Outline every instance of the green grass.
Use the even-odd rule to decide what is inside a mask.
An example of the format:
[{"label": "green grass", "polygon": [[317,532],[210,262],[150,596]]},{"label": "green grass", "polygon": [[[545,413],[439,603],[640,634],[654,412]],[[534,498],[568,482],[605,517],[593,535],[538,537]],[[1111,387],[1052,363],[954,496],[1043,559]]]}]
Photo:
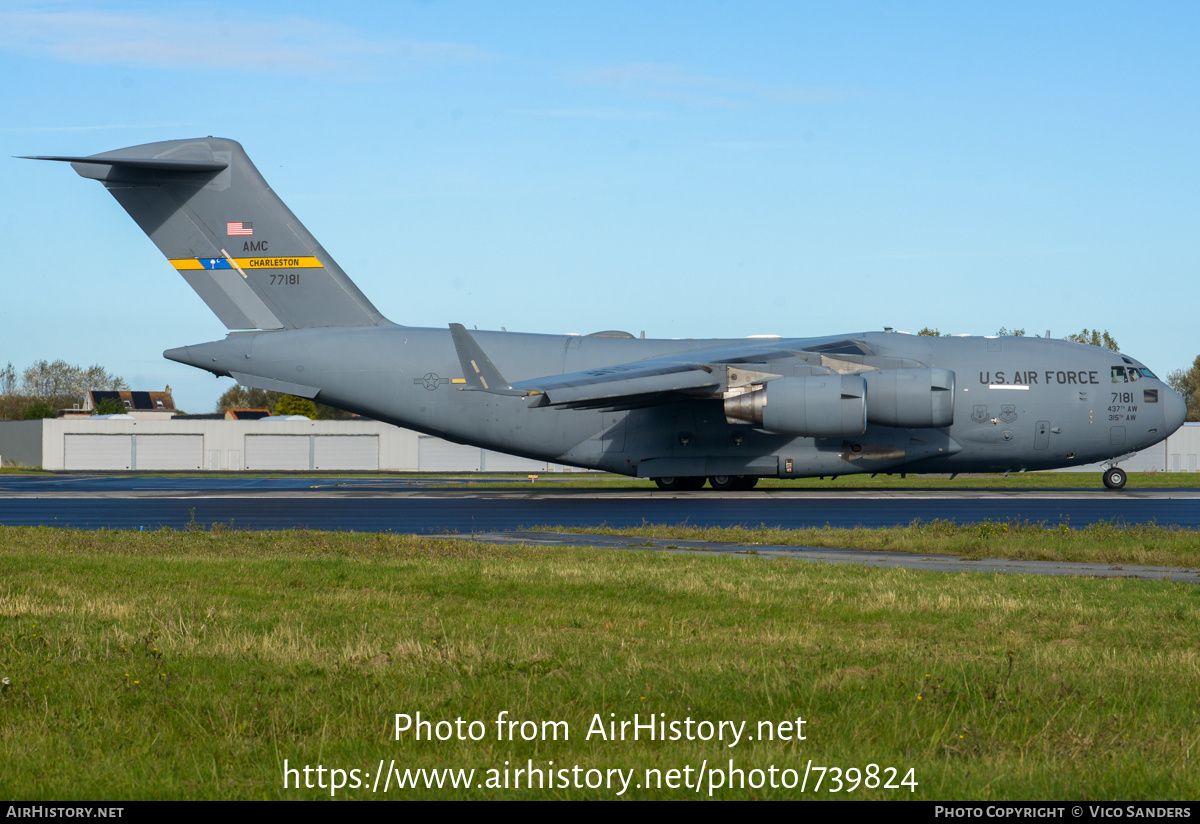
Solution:
[{"label": "green grass", "polygon": [[711,541],[752,547],[768,545],[887,551],[931,555],[946,555],[1048,561],[1200,568],[1200,530],[1147,524],[1123,524],[1104,522],[1073,529],[1066,522],[1052,525],[1024,521],[959,524],[946,519],[929,522],[915,521],[907,527],[863,529],[825,527],[798,529],[771,527],[698,527],[647,523],[630,528],[537,526],[537,531],[614,535],[693,541]]},{"label": "green grass", "polygon": [[[986,799],[1191,799],[1200,794],[1200,645],[1196,640],[1200,587],[1175,583],[970,574],[955,575],[651,552],[492,546],[465,540],[307,532],[80,532],[43,528],[0,528],[0,675],[10,680],[0,691],[0,795],[27,799],[240,798],[328,797],[328,790],[283,790],[282,763],[375,771],[380,758],[404,768],[503,768],[505,763],[644,770],[733,763],[739,768],[883,765],[914,771],[918,791],[858,788],[853,798]],[[665,720],[776,722],[805,717],[805,741],[743,741],[733,749],[714,742],[585,741],[592,716],[666,714]],[[393,740],[393,714],[419,712],[427,719],[483,721],[490,735],[482,742]],[[608,789],[393,791],[386,796],[358,788],[338,794],[350,798],[609,798]],[[496,741],[491,724],[502,710],[516,720],[567,721],[568,741]],[[787,798],[798,790],[717,790],[717,798]],[[629,790],[627,798],[695,798],[692,790]]]}]

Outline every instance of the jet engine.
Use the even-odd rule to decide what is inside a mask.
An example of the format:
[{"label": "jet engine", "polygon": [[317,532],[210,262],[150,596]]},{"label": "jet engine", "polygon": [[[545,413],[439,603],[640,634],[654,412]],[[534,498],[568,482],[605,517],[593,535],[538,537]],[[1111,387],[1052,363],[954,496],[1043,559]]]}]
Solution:
[{"label": "jet engine", "polygon": [[955,373],[943,368],[921,368],[917,369],[894,369],[866,371],[862,374],[868,388],[867,417],[871,424],[911,428],[947,427],[953,424]]},{"label": "jet engine", "polygon": [[831,374],[818,376],[783,378],[770,381],[762,388],[727,398],[724,403],[727,422],[754,424],[769,432],[808,437],[847,437],[863,434],[867,420],[867,386],[863,376]]}]

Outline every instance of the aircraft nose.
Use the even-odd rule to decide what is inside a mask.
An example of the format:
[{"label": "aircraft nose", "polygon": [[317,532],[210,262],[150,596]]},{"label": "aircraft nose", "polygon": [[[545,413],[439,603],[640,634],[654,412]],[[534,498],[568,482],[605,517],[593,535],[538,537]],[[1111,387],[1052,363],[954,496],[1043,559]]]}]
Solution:
[{"label": "aircraft nose", "polygon": [[1164,390],[1163,407],[1164,421],[1168,432],[1173,432],[1184,423],[1187,413],[1186,403],[1181,395],[1172,389],[1168,388]]}]

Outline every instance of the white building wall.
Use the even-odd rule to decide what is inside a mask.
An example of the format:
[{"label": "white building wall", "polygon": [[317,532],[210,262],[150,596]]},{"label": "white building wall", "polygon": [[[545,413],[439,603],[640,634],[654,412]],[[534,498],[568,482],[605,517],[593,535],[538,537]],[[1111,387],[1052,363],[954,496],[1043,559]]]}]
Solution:
[{"label": "white building wall", "polygon": [[[354,436],[375,438],[377,446],[377,468],[382,471],[417,471],[417,433],[375,421],[260,420],[256,421],[196,420],[183,419],[151,421],[146,420],[82,418],[0,423],[0,446],[10,440],[28,440],[35,436],[33,431],[8,434],[9,427],[24,424],[41,425],[41,456],[28,448],[23,449],[21,465],[39,465],[51,471],[84,466],[67,466],[67,444],[82,445],[79,436],[124,436],[130,441],[131,469],[160,469],[236,471],[292,468],[307,469],[318,452],[323,460],[333,460],[329,449],[338,443],[325,438],[351,436],[344,442],[358,446],[347,455],[348,460],[361,461],[367,451]],[[302,445],[303,457],[261,466],[248,464],[248,457],[261,456],[258,437],[283,436],[279,441]],[[188,445],[186,458],[175,468],[162,464],[168,443]],[[140,448],[143,443],[150,447],[147,457],[149,465],[142,465]],[[159,440],[164,436],[174,436],[171,441]]]},{"label": "white building wall", "polygon": [[[343,467],[363,465],[370,451],[362,437],[376,437],[379,471],[448,471],[567,472],[580,470],[558,464],[531,460],[452,443],[375,421],[323,421],[263,419],[258,421],[65,418],[0,422],[0,458],[5,466],[38,466],[50,470],[119,468],[107,458],[90,465],[79,465],[79,448],[90,442],[122,445],[131,469],[240,471],[267,469],[247,463],[247,449],[255,436],[278,435],[289,436],[304,447],[295,463],[297,469],[341,463]],[[1188,423],[1166,440],[1121,462],[1127,472],[1164,471],[1200,472],[1200,423]],[[1057,471],[1102,472],[1100,463]],[[335,453],[339,441],[351,447],[341,459]],[[109,440],[86,436],[117,436]],[[68,464],[68,446],[73,460]]]}]

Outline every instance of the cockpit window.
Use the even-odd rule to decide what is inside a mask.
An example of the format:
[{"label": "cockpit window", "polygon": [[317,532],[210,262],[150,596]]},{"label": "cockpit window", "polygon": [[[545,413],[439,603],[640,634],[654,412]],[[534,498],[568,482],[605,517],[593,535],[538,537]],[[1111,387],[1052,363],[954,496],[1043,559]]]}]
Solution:
[{"label": "cockpit window", "polygon": [[1111,379],[1113,383],[1118,383],[1135,382],[1144,377],[1154,379],[1158,379],[1149,369],[1142,367],[1135,367],[1113,366],[1111,369]]}]

